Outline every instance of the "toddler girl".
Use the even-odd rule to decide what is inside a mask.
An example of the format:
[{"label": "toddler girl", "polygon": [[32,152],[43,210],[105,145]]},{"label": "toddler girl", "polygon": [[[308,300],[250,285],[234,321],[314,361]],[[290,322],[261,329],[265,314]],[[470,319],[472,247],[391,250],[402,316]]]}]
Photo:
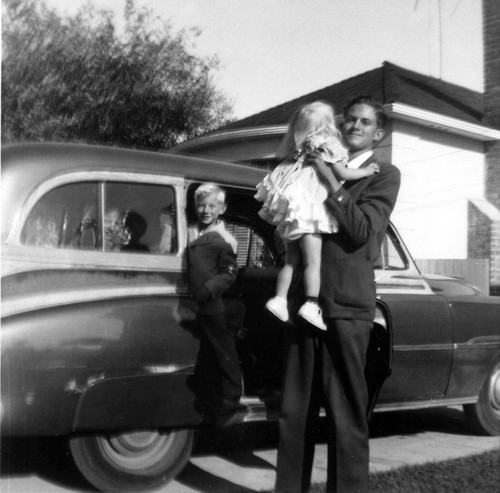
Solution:
[{"label": "toddler girl", "polygon": [[278,276],[276,291],[276,295],[266,303],[266,308],[285,323],[289,320],[287,301],[288,292],[294,273],[302,262],[304,269],[304,285],[306,300],[297,314],[319,329],[326,330],[318,300],[320,284],[321,250],[322,245],[321,234],[330,234],[338,231],[338,222],[327,210],[323,203],[327,197],[326,189],[318,177],[314,166],[303,165],[307,155],[316,151],[321,152],[323,159],[331,165],[333,172],[339,181],[355,180],[370,176],[379,171],[378,165],[374,164],[362,169],[351,169],[347,167],[348,154],[340,141],[340,133],[335,126],[334,110],[328,103],[314,102],[304,106],[295,113],[289,125],[288,131],[278,152],[285,159],[257,185],[256,199],[264,203],[258,215],[271,224],[276,225],[279,233],[285,243],[286,255],[285,264]]}]

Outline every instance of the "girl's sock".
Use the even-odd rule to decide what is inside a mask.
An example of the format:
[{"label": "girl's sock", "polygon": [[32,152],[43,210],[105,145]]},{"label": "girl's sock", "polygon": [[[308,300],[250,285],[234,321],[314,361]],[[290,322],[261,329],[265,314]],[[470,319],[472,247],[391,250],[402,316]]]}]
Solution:
[{"label": "girl's sock", "polygon": [[318,304],[318,297],[308,296],[306,296],[306,302],[309,301],[307,302],[311,302],[317,304]]}]

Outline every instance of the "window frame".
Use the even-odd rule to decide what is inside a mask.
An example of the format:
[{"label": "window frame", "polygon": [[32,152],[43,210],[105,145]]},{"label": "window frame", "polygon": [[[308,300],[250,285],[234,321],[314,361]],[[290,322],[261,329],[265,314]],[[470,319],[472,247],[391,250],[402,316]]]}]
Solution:
[{"label": "window frame", "polygon": [[[39,264],[38,269],[43,269],[45,264],[62,268],[69,267],[87,269],[106,268],[122,270],[171,270],[178,271],[182,270],[182,255],[186,246],[187,230],[185,215],[180,212],[184,210],[186,180],[180,177],[151,174],[123,172],[97,171],[77,171],[51,177],[40,184],[27,199],[20,210],[15,220],[7,241],[7,245],[22,249],[23,256],[27,262]],[[109,252],[101,250],[86,250],[59,248],[49,248],[25,245],[21,241],[21,235],[25,224],[34,207],[46,194],[59,187],[83,182],[95,182],[96,186],[102,188],[107,182],[162,186],[172,187],[175,198],[176,222],[178,243],[176,252],[171,254],[149,254],[130,252]],[[100,215],[104,206],[102,190],[98,192]]]},{"label": "window frame", "polygon": [[[392,229],[388,228],[385,233],[384,238],[381,245],[379,258],[381,263],[376,264],[375,270],[380,271],[386,271],[401,272],[409,270],[410,263],[400,242],[398,237],[393,233]],[[397,253],[402,264],[401,268],[392,266],[386,261],[389,257],[389,241],[393,249]]]}]

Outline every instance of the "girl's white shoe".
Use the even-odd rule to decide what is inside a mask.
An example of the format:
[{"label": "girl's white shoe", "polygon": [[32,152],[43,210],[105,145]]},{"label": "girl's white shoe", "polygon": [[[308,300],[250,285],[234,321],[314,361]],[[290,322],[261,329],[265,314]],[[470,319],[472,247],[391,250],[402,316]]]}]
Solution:
[{"label": "girl's white shoe", "polygon": [[287,300],[279,296],[275,296],[267,301],[265,306],[267,310],[268,310],[280,320],[283,322],[289,322],[289,315],[287,303]]},{"label": "girl's white shoe", "polygon": [[298,311],[298,315],[314,326],[321,330],[327,330],[327,327],[324,322],[322,315],[322,311],[318,304],[310,301],[306,301]]}]

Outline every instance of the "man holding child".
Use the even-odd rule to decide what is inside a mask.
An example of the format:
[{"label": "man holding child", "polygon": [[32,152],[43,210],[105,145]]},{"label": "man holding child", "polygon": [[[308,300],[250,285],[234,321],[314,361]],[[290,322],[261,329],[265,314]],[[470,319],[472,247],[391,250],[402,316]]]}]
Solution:
[{"label": "man holding child", "polygon": [[306,330],[302,327],[288,328],[282,405],[279,427],[280,433],[276,485],[276,493],[302,493],[310,488],[314,449],[314,427],[321,405],[326,409],[328,437],[328,467],[326,491],[330,493],[368,492],[369,435],[367,412],[370,407],[369,392],[365,376],[366,357],[375,313],[376,296],[373,265],[379,254],[391,212],[394,208],[400,184],[400,172],[393,165],[375,160],[372,149],[383,137],[386,117],[382,106],[367,96],[359,96],[344,107],[343,141],[349,151],[349,168],[365,167],[376,161],[380,171],[373,175],[359,180],[340,183],[317,151],[307,158],[306,164],[315,166],[318,174],[329,192],[324,204],[339,223],[338,233],[323,235],[320,301],[327,330]]}]

